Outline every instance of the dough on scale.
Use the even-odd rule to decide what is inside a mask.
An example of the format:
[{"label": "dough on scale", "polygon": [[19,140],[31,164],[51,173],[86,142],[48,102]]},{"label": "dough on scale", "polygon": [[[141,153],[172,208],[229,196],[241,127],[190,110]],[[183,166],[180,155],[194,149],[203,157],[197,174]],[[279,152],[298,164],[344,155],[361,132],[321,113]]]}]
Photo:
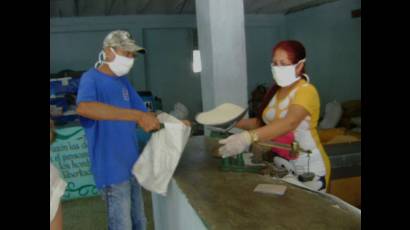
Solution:
[{"label": "dough on scale", "polygon": [[212,110],[198,114],[196,118],[196,121],[201,124],[206,125],[216,125],[225,123],[234,119],[244,112],[245,108],[243,108],[234,104],[229,103],[225,103],[221,105]]}]

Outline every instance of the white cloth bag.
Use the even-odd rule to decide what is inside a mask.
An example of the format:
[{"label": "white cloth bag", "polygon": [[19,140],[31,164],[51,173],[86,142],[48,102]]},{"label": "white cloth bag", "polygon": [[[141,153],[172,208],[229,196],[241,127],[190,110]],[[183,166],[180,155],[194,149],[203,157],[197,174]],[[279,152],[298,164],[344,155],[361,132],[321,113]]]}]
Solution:
[{"label": "white cloth bag", "polygon": [[151,137],[137,161],[134,165],[132,171],[133,174],[141,185],[147,190],[166,196],[168,185],[177,166],[180,158],[188,140],[191,132],[191,127],[187,126],[174,117],[166,113],[160,113],[157,117],[160,122],[164,124],[164,128],[153,133]]},{"label": "white cloth bag", "polygon": [[60,200],[63,195],[64,194],[67,183],[61,178],[58,170],[50,163],[50,223],[51,223],[55,216],[60,203]]}]

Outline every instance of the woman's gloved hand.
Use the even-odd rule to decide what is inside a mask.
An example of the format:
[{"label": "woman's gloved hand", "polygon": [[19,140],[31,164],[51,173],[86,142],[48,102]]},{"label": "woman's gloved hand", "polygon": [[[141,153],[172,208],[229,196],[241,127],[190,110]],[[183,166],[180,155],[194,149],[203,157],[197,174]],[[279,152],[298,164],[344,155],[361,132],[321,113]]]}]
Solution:
[{"label": "woman's gloved hand", "polygon": [[221,140],[218,142],[224,146],[220,147],[218,151],[220,156],[224,158],[242,153],[244,151],[251,145],[252,141],[251,135],[250,135],[248,131],[243,131],[243,132],[232,135],[227,138]]}]

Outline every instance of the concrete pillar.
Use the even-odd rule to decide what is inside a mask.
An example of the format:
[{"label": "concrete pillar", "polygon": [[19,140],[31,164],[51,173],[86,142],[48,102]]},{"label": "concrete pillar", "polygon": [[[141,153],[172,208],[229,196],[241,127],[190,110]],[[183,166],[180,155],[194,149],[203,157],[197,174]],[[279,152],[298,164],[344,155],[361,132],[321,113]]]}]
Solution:
[{"label": "concrete pillar", "polygon": [[206,111],[226,102],[233,103],[243,107],[247,107],[247,76],[245,36],[244,7],[243,0],[196,0],[196,9],[199,49],[201,53],[202,71],[200,75],[201,79],[203,110]]}]

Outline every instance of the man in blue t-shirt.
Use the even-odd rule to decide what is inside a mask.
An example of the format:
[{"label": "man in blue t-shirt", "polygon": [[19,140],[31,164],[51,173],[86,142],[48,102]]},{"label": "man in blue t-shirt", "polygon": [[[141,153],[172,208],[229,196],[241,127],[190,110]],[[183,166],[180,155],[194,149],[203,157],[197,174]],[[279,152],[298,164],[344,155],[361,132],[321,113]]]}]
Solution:
[{"label": "man in blue t-shirt", "polygon": [[77,112],[80,116],[81,123],[85,130],[88,143],[89,156],[91,161],[91,168],[97,188],[101,189],[108,211],[108,222],[110,230],[124,230],[145,229],[146,223],[140,186],[132,174],[131,170],[139,155],[140,151],[137,140],[136,129],[136,123],[147,132],[160,129],[160,123],[153,113],[148,112],[141,98],[132,87],[126,76],[132,68],[136,54],[145,52],[143,48],[138,46],[127,31],[116,30],[108,34],[103,42],[103,48],[95,67],[84,73],[81,79],[77,97]]}]

